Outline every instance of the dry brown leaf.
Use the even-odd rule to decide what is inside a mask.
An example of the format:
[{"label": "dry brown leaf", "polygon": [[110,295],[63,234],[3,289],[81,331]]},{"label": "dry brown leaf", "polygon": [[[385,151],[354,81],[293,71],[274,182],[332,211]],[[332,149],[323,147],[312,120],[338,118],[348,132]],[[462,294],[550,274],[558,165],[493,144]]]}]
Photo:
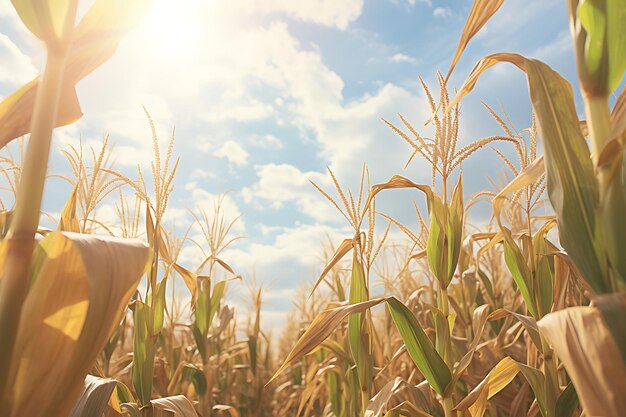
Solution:
[{"label": "dry brown leaf", "polygon": [[385,301],[385,298],[378,298],[359,303],[338,307],[324,311],[317,316],[309,326],[305,332],[300,338],[280,367],[275,373],[273,377],[266,383],[269,384],[292,363],[311,352],[329,337],[337,328],[343,320],[351,314],[362,312]]},{"label": "dry brown leaf", "polygon": [[460,402],[456,406],[455,410],[469,410],[472,417],[482,417],[486,408],[487,401],[507,386],[515,377],[519,371],[518,363],[508,356],[501,360],[473,390]]},{"label": "dry brown leaf", "polygon": [[45,256],[39,267],[22,309],[22,317],[15,344],[13,364],[10,376],[14,383],[9,393],[13,407],[10,416],[33,416],[67,415],[83,387],[83,380],[115,327],[119,325],[123,312],[146,267],[149,251],[145,244],[137,240],[53,232],[46,236],[39,245],[41,249],[35,253],[34,259]]},{"label": "dry brown leaf", "polygon": [[469,42],[480,30],[497,11],[505,0],[476,0],[473,5],[467,20],[460,39],[453,59],[445,80],[447,82],[463,52]]},{"label": "dry brown leaf", "polygon": [[587,415],[594,416],[616,417],[621,416],[626,408],[626,398],[623,385],[626,380],[626,369],[618,348],[601,313],[598,308],[582,306],[568,308],[547,315],[538,322],[539,329],[554,349],[559,358],[563,363],[576,388],[578,395]]},{"label": "dry brown leaf", "polygon": [[183,395],[179,395],[175,396],[167,397],[153,400],[150,403],[152,407],[153,417],[197,417],[197,414],[191,402]]}]

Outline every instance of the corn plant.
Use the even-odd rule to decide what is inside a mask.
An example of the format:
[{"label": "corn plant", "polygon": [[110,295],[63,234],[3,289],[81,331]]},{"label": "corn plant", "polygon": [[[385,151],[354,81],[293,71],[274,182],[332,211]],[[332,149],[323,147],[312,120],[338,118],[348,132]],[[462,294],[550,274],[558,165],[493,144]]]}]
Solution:
[{"label": "corn plant", "polygon": [[[53,127],[75,121],[81,114],[74,87],[77,82],[111,56],[124,33],[141,13],[143,5],[136,3],[121,15],[121,2],[108,3],[97,1],[76,26],[77,1],[70,1],[60,5],[53,1],[37,2],[16,0],[12,2],[25,26],[43,42],[47,50],[47,59],[43,74],[21,88],[0,103],[1,134],[0,142],[4,145],[16,137],[31,133],[24,157],[8,232],[2,243],[2,278],[0,290],[0,354],[0,401],[6,415],[67,415],[80,392],[84,378],[121,316],[126,302],[143,273],[148,252],[141,242],[54,232],[37,243],[34,238],[38,228],[42,196]],[[38,389],[33,391],[33,384],[26,384],[25,374],[39,380]],[[108,303],[97,296],[109,293]],[[65,214],[70,219],[73,214],[68,210]]]},{"label": "corn plant", "polygon": [[[623,405],[623,396],[617,394],[612,383],[589,366],[602,356],[605,364],[609,354],[613,364],[612,375],[624,374],[624,365],[623,326],[615,319],[623,309],[624,270],[620,249],[623,237],[621,214],[624,206],[622,170],[623,89],[612,114],[609,109],[609,97],[619,86],[626,68],[626,33],[621,23],[626,15],[626,8],[620,2],[604,1],[572,1],[567,2],[580,88],[582,93],[586,118],[585,125],[591,144],[590,151],[577,115],[571,85],[560,75],[543,62],[510,53],[498,53],[487,56],[478,62],[452,102],[456,103],[474,87],[482,72],[500,62],[512,63],[526,73],[532,105],[538,121],[539,135],[543,139],[548,194],[557,218],[560,241],[582,278],[595,294],[592,298],[597,307],[579,307],[550,314],[539,322],[542,334],[554,347],[572,378],[587,412],[593,415],[618,415]],[[470,39],[501,5],[502,1],[475,1],[450,72]],[[540,164],[521,173],[509,188],[512,193],[543,173]],[[580,333],[584,327],[597,333],[592,339]],[[519,259],[519,274],[529,276]]]}]

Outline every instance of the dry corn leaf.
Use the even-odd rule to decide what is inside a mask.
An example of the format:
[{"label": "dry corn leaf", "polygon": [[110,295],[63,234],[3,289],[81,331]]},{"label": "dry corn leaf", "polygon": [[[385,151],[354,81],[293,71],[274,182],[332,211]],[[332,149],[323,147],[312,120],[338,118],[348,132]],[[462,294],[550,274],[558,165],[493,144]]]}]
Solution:
[{"label": "dry corn leaf", "polygon": [[135,290],[145,269],[149,253],[148,246],[137,240],[53,232],[47,235],[39,244],[39,249],[35,254],[35,275],[22,310],[22,317],[16,340],[11,373],[13,384],[8,400],[13,406],[11,416],[33,416],[67,415],[83,387],[83,380],[114,329],[118,325],[128,301]]},{"label": "dry corn leaf", "polygon": [[[72,123],[82,117],[82,113],[75,89],[76,84],[112,56],[125,33],[133,26],[144,13],[149,2],[148,0],[134,0],[130,2],[123,0],[97,0],[74,30],[61,89],[60,101],[55,126],[61,126]],[[39,77],[20,88],[3,100],[0,105],[0,148],[16,138],[27,134],[30,130],[30,124],[39,82]],[[38,36],[52,36],[50,30],[51,26],[57,27],[43,13],[34,13],[34,9],[46,11],[47,7],[42,8],[31,0],[15,0],[14,3],[25,24]],[[58,4],[54,4],[53,10],[57,9]]]},{"label": "dry corn leaf", "polygon": [[[365,411],[364,417],[381,417],[385,411],[387,412],[391,411],[388,406],[389,402],[396,396],[403,394],[403,397],[410,396],[412,401],[414,416],[419,417],[432,417],[428,410],[432,403],[433,398],[428,398],[420,388],[405,381],[401,377],[397,377],[388,383],[380,389],[376,395],[372,397]],[[427,384],[424,388],[431,392]]]},{"label": "dry corn leaf", "polygon": [[338,247],[326,266],[320,275],[320,276],[314,285],[309,297],[311,296],[327,274],[353,247],[353,239],[344,239]]},{"label": "dry corn leaf", "polygon": [[544,156],[541,155],[527,166],[519,172],[517,176],[503,188],[498,193],[494,198],[492,202],[495,217],[499,217],[504,203],[508,194],[514,193],[527,187],[534,183],[541,175],[545,174],[545,169]]},{"label": "dry corn leaf", "polygon": [[487,375],[462,401],[457,404],[455,410],[469,410],[472,417],[482,417],[486,409],[487,401],[507,386],[515,377],[519,371],[518,363],[509,357],[504,357]]},{"label": "dry corn leaf", "polygon": [[108,404],[112,394],[117,385],[117,381],[110,379],[104,379],[90,375],[86,375],[83,390],[80,397],[68,417],[86,417],[101,416]]},{"label": "dry corn leaf", "polygon": [[[623,384],[626,379],[626,369],[619,349],[599,308],[591,307],[572,307],[547,315],[537,323],[546,340],[550,343],[572,379],[580,400],[586,412],[586,415],[593,416],[617,417],[623,415],[626,405]],[[623,327],[623,311],[619,319],[619,325]]]},{"label": "dry corn leaf", "polygon": [[223,411],[228,412],[231,417],[239,417],[239,413],[238,413],[237,409],[231,406],[223,405],[219,405],[219,404],[213,406],[213,410],[218,412]]},{"label": "dry corn leaf", "polygon": [[270,383],[292,363],[310,353],[329,337],[338,327],[343,320],[351,314],[362,312],[387,300],[383,298],[379,298],[366,301],[361,303],[342,306],[324,311],[317,316],[310,325],[287,356],[283,363],[273,376],[266,384]]},{"label": "dry corn leaf", "polygon": [[197,414],[191,402],[183,395],[179,395],[175,396],[167,397],[153,400],[150,403],[153,411],[152,417],[197,417]]},{"label": "dry corn leaf", "polygon": [[77,200],[78,184],[73,189],[69,197],[62,210],[58,227],[58,231],[72,232],[81,233],[80,226],[77,216],[76,217]]},{"label": "dry corn leaf", "polygon": [[76,3],[73,4],[74,10],[70,9],[72,2],[68,0],[12,0],[12,3],[22,21],[33,34],[50,45],[60,42],[66,34],[66,27],[72,27],[74,23],[67,20],[75,18],[76,7]]},{"label": "dry corn leaf", "polygon": [[460,39],[453,59],[445,79],[446,84],[457,63],[470,40],[476,35],[487,22],[497,11],[505,0],[476,0],[473,5],[467,20]]}]

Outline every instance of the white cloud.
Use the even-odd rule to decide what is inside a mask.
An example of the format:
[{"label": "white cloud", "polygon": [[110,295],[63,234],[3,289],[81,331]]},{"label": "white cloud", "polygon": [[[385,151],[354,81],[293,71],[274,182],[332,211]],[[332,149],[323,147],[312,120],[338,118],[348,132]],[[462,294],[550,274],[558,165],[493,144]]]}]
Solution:
[{"label": "white cloud", "polygon": [[335,194],[329,188],[330,186],[327,175],[315,171],[303,172],[295,166],[287,164],[277,164],[273,163],[255,167],[258,179],[251,187],[247,187],[242,190],[244,201],[262,208],[268,205],[275,209],[283,208],[287,204],[293,204],[301,212],[318,221],[326,222],[343,219],[336,209],[313,187],[309,180],[313,181],[331,194]]},{"label": "white cloud", "polygon": [[391,62],[400,63],[407,63],[416,64],[417,60],[414,58],[402,53],[395,53],[390,59]]},{"label": "white cloud", "polygon": [[250,141],[253,145],[264,148],[268,148],[281,149],[283,145],[282,141],[276,136],[269,134],[264,135],[253,135],[250,139]]},{"label": "white cloud", "polygon": [[556,0],[546,0],[539,2],[529,2],[525,0],[510,0],[504,4],[501,8],[489,21],[484,28],[475,35],[475,39],[484,39],[487,44],[505,41],[511,37],[519,39],[520,33],[528,29],[539,16],[544,16],[556,7],[560,8],[564,7],[563,2]]},{"label": "white cloud", "polygon": [[413,7],[418,3],[424,4],[428,6],[428,7],[432,7],[432,0],[389,0],[392,4],[400,5],[404,4],[408,6]]},{"label": "white cloud", "polygon": [[547,60],[554,59],[555,56],[561,56],[571,54],[572,50],[572,39],[569,31],[563,31],[558,33],[554,40],[537,49],[532,56],[545,61]]},{"label": "white cloud", "polygon": [[245,246],[231,249],[224,252],[224,259],[233,260],[240,270],[251,270],[255,269],[260,272],[264,272],[275,263],[297,263],[300,268],[304,268],[304,272],[309,272],[314,268],[318,273],[323,267],[323,261],[321,257],[323,245],[327,243],[329,239],[336,244],[347,237],[351,236],[350,230],[345,228],[335,228],[320,224],[308,224],[282,229],[271,242],[264,244],[249,241]]},{"label": "white cloud", "polygon": [[433,16],[441,18],[446,18],[451,16],[452,15],[452,11],[450,8],[446,7],[436,7],[433,11]]},{"label": "white cloud", "polygon": [[330,26],[334,26],[341,29],[345,29],[348,25],[359,17],[361,13],[363,5],[363,0],[344,0],[340,1],[332,0],[303,0],[299,1],[285,0],[266,0],[262,1],[250,0],[244,0],[237,3],[237,6],[242,8],[252,14],[257,13],[272,14],[283,13],[295,19],[303,21],[309,21],[323,25]]},{"label": "white cloud", "polygon": [[249,154],[239,143],[232,140],[229,140],[222,144],[223,145],[213,152],[213,155],[220,158],[225,158],[230,162],[240,166],[246,165],[249,155]]},{"label": "white cloud", "polygon": [[38,73],[30,58],[22,52],[10,38],[4,34],[0,33],[0,61],[2,64],[0,67],[0,83],[5,83],[14,85],[18,87],[34,78]]},{"label": "white cloud", "polygon": [[4,17],[12,15],[13,10],[14,11],[12,6],[10,2],[0,2],[0,17]]}]

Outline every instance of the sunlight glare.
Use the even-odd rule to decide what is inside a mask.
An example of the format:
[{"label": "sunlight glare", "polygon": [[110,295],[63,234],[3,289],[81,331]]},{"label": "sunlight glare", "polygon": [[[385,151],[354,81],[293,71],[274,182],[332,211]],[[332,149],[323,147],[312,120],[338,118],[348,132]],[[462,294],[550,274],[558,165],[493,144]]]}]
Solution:
[{"label": "sunlight glare", "polygon": [[181,61],[192,60],[194,54],[203,42],[201,28],[201,17],[194,6],[196,2],[192,1],[160,0],[155,2],[150,13],[142,24],[141,33],[150,39],[151,52],[168,60]]}]

